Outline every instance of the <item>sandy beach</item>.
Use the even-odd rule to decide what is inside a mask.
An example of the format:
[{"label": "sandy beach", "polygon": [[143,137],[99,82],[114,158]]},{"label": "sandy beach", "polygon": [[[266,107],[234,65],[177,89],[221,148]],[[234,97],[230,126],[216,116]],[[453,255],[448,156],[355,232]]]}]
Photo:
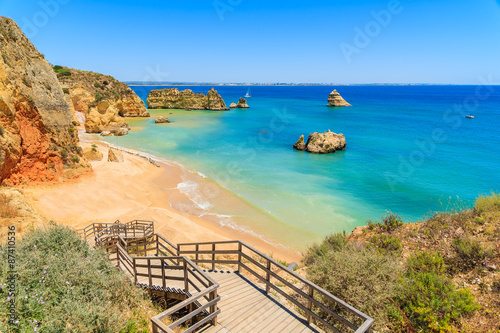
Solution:
[{"label": "sandy beach", "polygon": [[[300,254],[266,242],[256,235],[226,226],[222,226],[215,221],[197,216],[188,197],[178,190],[177,186],[188,172],[177,165],[158,162],[156,166],[141,154],[136,152],[132,153],[123,152],[124,163],[107,162],[109,145],[99,141],[91,142],[92,137],[84,135],[81,145],[83,149],[95,143],[104,157],[101,161],[91,161],[93,173],[81,177],[75,180],[69,180],[59,184],[41,185],[25,188],[25,191],[32,194],[37,209],[42,216],[49,220],[76,228],[82,228],[93,222],[113,222],[117,220],[125,222],[137,219],[151,220],[155,222],[155,231],[175,244],[181,243],[240,239],[254,246],[265,253],[288,262],[300,262]],[[176,209],[172,208],[173,201]]]}]

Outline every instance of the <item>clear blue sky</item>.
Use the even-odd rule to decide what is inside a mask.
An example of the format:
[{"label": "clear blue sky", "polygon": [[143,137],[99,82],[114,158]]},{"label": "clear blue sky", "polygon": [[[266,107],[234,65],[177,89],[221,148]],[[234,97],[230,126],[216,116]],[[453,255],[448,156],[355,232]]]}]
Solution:
[{"label": "clear blue sky", "polygon": [[[378,24],[371,13],[389,9],[389,1],[363,0],[298,1],[224,0],[143,0],[107,0],[0,0],[0,14],[14,19],[51,63],[109,74],[121,80],[217,82],[244,82],[433,83],[477,84],[479,76],[491,75],[500,82],[500,0],[403,0],[388,20]],[[370,32],[369,41],[360,39],[355,44],[356,29]]]}]

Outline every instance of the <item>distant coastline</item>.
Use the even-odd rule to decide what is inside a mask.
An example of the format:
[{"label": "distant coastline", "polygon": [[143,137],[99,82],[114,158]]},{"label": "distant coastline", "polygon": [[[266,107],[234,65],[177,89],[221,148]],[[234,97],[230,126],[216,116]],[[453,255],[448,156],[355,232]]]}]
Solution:
[{"label": "distant coastline", "polygon": [[128,81],[123,81],[129,86],[470,86],[467,84],[455,84],[435,83],[437,84],[429,83],[361,83],[357,84],[335,83],[261,83],[221,83],[199,82],[150,82]]}]

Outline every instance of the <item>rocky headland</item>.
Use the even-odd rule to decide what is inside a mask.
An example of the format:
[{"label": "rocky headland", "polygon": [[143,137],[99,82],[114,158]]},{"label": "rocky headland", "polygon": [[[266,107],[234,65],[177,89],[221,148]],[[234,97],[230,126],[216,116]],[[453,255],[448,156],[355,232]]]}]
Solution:
[{"label": "rocky headland", "polygon": [[328,130],[327,132],[323,133],[314,132],[309,135],[307,142],[304,142],[304,134],[299,139],[293,146],[295,149],[300,150],[306,151],[311,153],[324,154],[333,153],[339,150],[344,150],[346,147],[346,142],[344,134],[337,134]]},{"label": "rocky headland", "polygon": [[238,103],[231,103],[230,108],[249,108],[249,106],[244,98],[240,98]]},{"label": "rocky headland", "polygon": [[202,93],[194,93],[192,90],[188,89],[180,91],[176,88],[166,88],[164,89],[150,90],[147,100],[148,109],[174,109],[197,110],[203,110],[224,111],[229,110],[224,101],[214,88],[210,89],[206,96]]},{"label": "rocky headland", "polygon": [[81,154],[74,116],[54,70],[23,33],[14,21],[8,18],[0,17],[0,101],[0,185],[15,185],[27,182],[55,181],[64,176],[75,175],[89,166]]},{"label": "rocky headland", "polygon": [[111,76],[92,72],[74,69],[56,65],[53,68],[62,86],[66,100],[69,104],[76,117],[76,121],[81,125],[85,127],[86,132],[93,133],[109,132],[116,135],[123,135],[127,134],[130,128],[123,118],[126,117],[149,117],[150,115],[145,106],[144,102],[124,83],[117,80]]},{"label": "rocky headland", "polygon": [[328,107],[338,107],[353,106],[350,104],[346,101],[344,99],[337,91],[338,90],[333,90],[330,94],[328,98]]}]

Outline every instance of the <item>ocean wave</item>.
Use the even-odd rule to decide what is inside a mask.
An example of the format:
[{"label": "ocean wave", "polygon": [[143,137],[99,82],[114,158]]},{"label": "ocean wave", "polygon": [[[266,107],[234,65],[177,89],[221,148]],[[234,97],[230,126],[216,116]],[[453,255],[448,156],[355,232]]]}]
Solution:
[{"label": "ocean wave", "polygon": [[177,189],[184,194],[193,202],[200,208],[204,210],[208,210],[214,206],[202,197],[199,192],[199,184],[193,181],[188,180],[180,183],[177,185]]}]

